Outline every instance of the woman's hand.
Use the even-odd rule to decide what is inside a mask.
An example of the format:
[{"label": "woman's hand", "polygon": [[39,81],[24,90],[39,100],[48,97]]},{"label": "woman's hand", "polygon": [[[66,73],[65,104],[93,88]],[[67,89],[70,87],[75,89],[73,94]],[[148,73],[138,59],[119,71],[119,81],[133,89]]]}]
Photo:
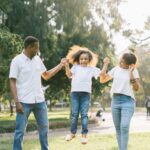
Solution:
[{"label": "woman's hand", "polygon": [[132,73],[135,68],[135,64],[131,64],[129,67],[130,73]]}]

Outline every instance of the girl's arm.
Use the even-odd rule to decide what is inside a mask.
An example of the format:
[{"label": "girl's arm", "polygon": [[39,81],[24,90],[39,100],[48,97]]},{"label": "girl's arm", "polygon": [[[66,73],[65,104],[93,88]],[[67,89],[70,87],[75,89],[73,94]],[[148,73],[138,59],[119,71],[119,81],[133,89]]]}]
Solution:
[{"label": "girl's arm", "polygon": [[110,61],[108,57],[107,56],[104,60],[104,64],[102,70],[100,74],[100,83],[104,83],[107,82],[113,78],[106,73],[108,68],[108,63],[109,65]]},{"label": "girl's arm", "polygon": [[133,73],[133,71],[135,67],[136,66],[132,65],[130,67],[130,81],[132,85],[134,91],[138,91],[140,86],[139,79],[135,79]]},{"label": "girl's arm", "polygon": [[65,66],[66,74],[68,78],[71,78],[72,75],[69,65],[68,61],[66,64],[65,62]]}]

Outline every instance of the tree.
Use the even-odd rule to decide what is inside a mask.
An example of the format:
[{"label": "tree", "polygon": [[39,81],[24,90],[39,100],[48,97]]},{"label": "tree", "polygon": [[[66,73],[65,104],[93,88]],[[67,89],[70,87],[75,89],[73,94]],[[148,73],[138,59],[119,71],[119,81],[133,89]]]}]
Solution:
[{"label": "tree", "polygon": [[[72,1],[68,0],[42,0],[44,1],[37,0],[7,0],[2,2],[3,7],[3,11],[7,14],[7,19],[5,25],[9,28],[10,32],[17,34],[24,38],[25,36],[30,35],[36,36],[40,41],[40,45],[41,57],[45,64],[48,69],[53,67],[59,63],[62,57],[65,57],[68,51],[71,46],[76,45],[84,46],[89,48],[99,55],[99,62],[98,67],[102,67],[102,60],[106,55],[111,57],[114,63],[114,46],[111,41],[111,39],[107,33],[104,23],[100,24],[101,25],[97,24],[91,10],[91,6],[95,4],[92,0],[91,1],[83,0],[76,0]],[[60,97],[69,97],[70,87],[70,82],[65,75],[65,71],[61,71],[54,77],[48,81],[43,81],[44,85],[50,85],[46,92],[47,99],[60,99]],[[97,96],[104,87],[98,83],[94,83],[95,88],[94,95]],[[113,30],[115,27],[117,32],[121,24],[120,19],[116,25],[115,18],[112,23],[110,25]],[[117,7],[113,7],[115,11],[113,15],[117,14]],[[102,9],[102,5],[106,3],[102,3],[99,8]],[[113,12],[112,8],[108,7],[111,12]],[[112,15],[111,18],[114,18]]]},{"label": "tree", "polygon": [[10,91],[9,88],[9,68],[11,60],[16,54],[21,52],[22,48],[22,40],[20,36],[19,35],[10,33],[8,30],[0,28],[0,98],[1,100],[6,98],[7,96],[7,100],[10,100],[10,95],[8,91]]}]

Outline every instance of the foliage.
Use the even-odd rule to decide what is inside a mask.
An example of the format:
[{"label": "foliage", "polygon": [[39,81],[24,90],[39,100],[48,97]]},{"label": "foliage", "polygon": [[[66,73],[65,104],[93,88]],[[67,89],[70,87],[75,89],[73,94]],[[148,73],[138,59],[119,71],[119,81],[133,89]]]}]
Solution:
[{"label": "foliage", "polygon": [[[32,35],[37,37],[40,41],[40,45],[41,57],[43,59],[44,63],[48,69],[52,68],[57,65],[60,61],[62,57],[65,57],[70,47],[74,45],[78,45],[87,47],[92,50],[99,55],[99,62],[97,66],[98,67],[102,68],[103,59],[106,55],[110,57],[113,65],[115,57],[114,54],[114,46],[108,33],[109,31],[104,28],[107,21],[107,26],[114,32],[119,31],[120,27],[121,29],[122,20],[118,12],[117,5],[115,0],[109,5],[100,0],[100,6],[98,1],[76,0],[72,1],[68,0],[42,0],[44,1],[36,0],[11,0],[13,1],[8,0],[2,1],[0,9],[7,14],[7,17],[5,25],[10,31],[14,35],[18,34],[19,38],[18,42],[21,41],[20,36],[23,38],[28,35]],[[64,99],[69,101],[70,85],[70,80],[66,77],[64,69],[54,77],[48,81],[43,81],[43,85],[50,85],[46,92],[46,99],[50,99],[51,103]],[[102,89],[107,85],[101,85],[98,81],[94,81],[93,86],[93,93],[95,97],[100,96]],[[5,71],[5,76],[8,76],[8,69],[10,58],[18,53],[18,50],[21,50],[21,46],[18,46],[12,54],[8,54],[5,58],[7,62],[7,67]],[[104,20],[101,24],[97,24],[91,10],[93,6],[97,13],[98,11],[99,17]],[[109,9],[109,14],[102,8],[106,7],[108,11]],[[108,20],[112,20],[113,21],[108,23]],[[107,20],[107,16],[109,19]]]},{"label": "foliage", "polygon": [[22,48],[22,40],[20,36],[19,35],[10,33],[8,30],[4,29],[0,29],[0,97],[5,94],[7,95],[9,94],[7,94],[9,90],[8,87],[8,80],[9,68],[11,60],[16,54],[21,52]]}]

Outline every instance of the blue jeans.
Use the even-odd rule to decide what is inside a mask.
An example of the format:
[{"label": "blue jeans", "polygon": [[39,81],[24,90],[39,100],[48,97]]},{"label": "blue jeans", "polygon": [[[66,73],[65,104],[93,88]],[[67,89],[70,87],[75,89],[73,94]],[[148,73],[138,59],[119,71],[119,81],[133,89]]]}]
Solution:
[{"label": "blue jeans", "polygon": [[119,150],[127,150],[128,141],[129,133],[130,122],[133,115],[135,106],[135,102],[134,99],[129,96],[128,96],[121,94],[114,94],[112,101],[112,105],[111,103],[112,109],[112,113],[113,121],[115,126],[117,138],[118,143],[119,147]]},{"label": "blue jeans", "polygon": [[77,128],[79,113],[81,114],[82,128],[82,132],[80,133],[85,134],[89,133],[88,132],[88,128],[87,130],[88,124],[88,113],[89,107],[90,93],[84,92],[72,92],[71,95],[72,106],[71,109],[71,133],[75,134],[77,132]]},{"label": "blue jeans", "polygon": [[23,114],[17,113],[16,120],[16,127],[15,131],[14,136],[13,150],[22,150],[23,135],[24,135],[26,128],[28,120],[28,118],[31,112],[33,112],[36,120],[37,122],[39,133],[39,137],[41,146],[41,150],[48,150],[48,131],[49,127],[47,111],[47,107],[45,102],[40,102],[42,103],[30,104],[21,103],[23,107],[24,112]]}]

